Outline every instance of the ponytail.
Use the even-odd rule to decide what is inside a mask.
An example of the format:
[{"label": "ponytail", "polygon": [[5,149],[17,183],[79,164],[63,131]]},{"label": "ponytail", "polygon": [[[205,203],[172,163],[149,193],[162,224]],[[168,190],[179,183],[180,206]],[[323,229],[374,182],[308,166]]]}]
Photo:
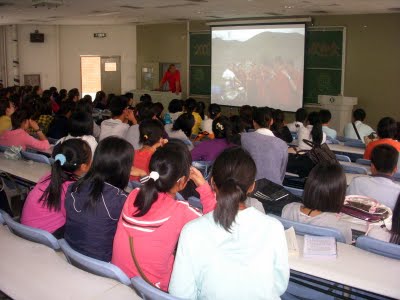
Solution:
[{"label": "ponytail", "polygon": [[143,216],[148,212],[155,201],[157,200],[158,196],[158,191],[156,187],[156,182],[154,179],[150,178],[144,185],[142,185],[134,203],[134,205],[137,209],[137,213],[133,215],[136,217],[140,217]]},{"label": "ponytail", "polygon": [[309,124],[313,126],[311,133],[312,141],[317,144],[321,144],[323,140],[323,136],[322,125],[319,115],[317,112],[311,112],[308,117],[308,120]]},{"label": "ponytail", "polygon": [[233,178],[228,178],[222,185],[218,190],[217,199],[217,205],[214,211],[213,216],[216,223],[221,225],[226,231],[230,232],[233,221],[234,222],[239,209],[240,202],[244,202],[247,198],[246,193]]},{"label": "ponytail", "polygon": [[390,243],[396,244],[400,245],[400,192],[397,199],[397,201],[393,210],[392,221],[392,227],[390,231],[391,233]]}]

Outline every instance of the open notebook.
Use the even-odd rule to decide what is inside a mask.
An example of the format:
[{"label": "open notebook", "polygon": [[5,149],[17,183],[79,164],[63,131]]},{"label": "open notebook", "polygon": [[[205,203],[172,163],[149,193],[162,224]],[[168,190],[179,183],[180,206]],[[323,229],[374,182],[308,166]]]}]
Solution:
[{"label": "open notebook", "polygon": [[317,236],[305,235],[304,238],[303,256],[306,258],[336,258],[337,254],[337,250],[336,239],[333,237]]}]

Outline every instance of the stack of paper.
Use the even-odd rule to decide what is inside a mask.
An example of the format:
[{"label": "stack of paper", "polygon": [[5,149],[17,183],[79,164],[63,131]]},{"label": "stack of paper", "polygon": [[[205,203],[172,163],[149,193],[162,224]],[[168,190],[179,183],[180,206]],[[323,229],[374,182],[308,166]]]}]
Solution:
[{"label": "stack of paper", "polygon": [[291,227],[286,230],[285,231],[286,238],[288,250],[289,255],[290,254],[297,254],[299,253],[299,249],[296,237],[295,231],[293,227]]},{"label": "stack of paper", "polygon": [[316,258],[314,257],[323,258],[336,258],[337,252],[336,241],[334,237],[326,237],[318,236],[304,235],[304,246],[303,253],[304,257],[309,258]]}]

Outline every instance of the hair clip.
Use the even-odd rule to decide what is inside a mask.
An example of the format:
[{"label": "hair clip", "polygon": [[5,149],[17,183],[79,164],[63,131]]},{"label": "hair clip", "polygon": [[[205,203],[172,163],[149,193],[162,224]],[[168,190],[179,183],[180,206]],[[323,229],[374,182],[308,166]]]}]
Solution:
[{"label": "hair clip", "polygon": [[61,166],[63,166],[66,162],[66,158],[64,154],[57,154],[55,157],[55,161],[59,161]]},{"label": "hair clip", "polygon": [[140,179],[140,183],[144,184],[145,183],[149,180],[152,179],[155,181],[157,181],[158,180],[160,176],[158,172],[155,171],[151,171],[149,175],[144,177]]},{"label": "hair clip", "polygon": [[148,135],[144,135],[144,137],[143,135],[144,139],[148,139]]},{"label": "hair clip", "polygon": [[221,123],[217,123],[216,126],[216,128],[220,130],[224,130],[224,127]]}]

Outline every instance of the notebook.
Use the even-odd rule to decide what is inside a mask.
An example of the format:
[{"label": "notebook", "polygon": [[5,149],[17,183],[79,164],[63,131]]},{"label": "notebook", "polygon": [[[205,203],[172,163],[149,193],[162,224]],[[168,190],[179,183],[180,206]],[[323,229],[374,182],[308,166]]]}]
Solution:
[{"label": "notebook", "polygon": [[303,256],[306,258],[336,258],[337,252],[336,239],[333,237],[316,236],[306,235],[304,237],[304,241]]},{"label": "notebook", "polygon": [[288,251],[289,255],[294,254],[299,254],[299,247],[298,245],[296,236],[295,231],[293,227],[291,227],[286,230],[285,229],[285,234],[286,238]]}]

